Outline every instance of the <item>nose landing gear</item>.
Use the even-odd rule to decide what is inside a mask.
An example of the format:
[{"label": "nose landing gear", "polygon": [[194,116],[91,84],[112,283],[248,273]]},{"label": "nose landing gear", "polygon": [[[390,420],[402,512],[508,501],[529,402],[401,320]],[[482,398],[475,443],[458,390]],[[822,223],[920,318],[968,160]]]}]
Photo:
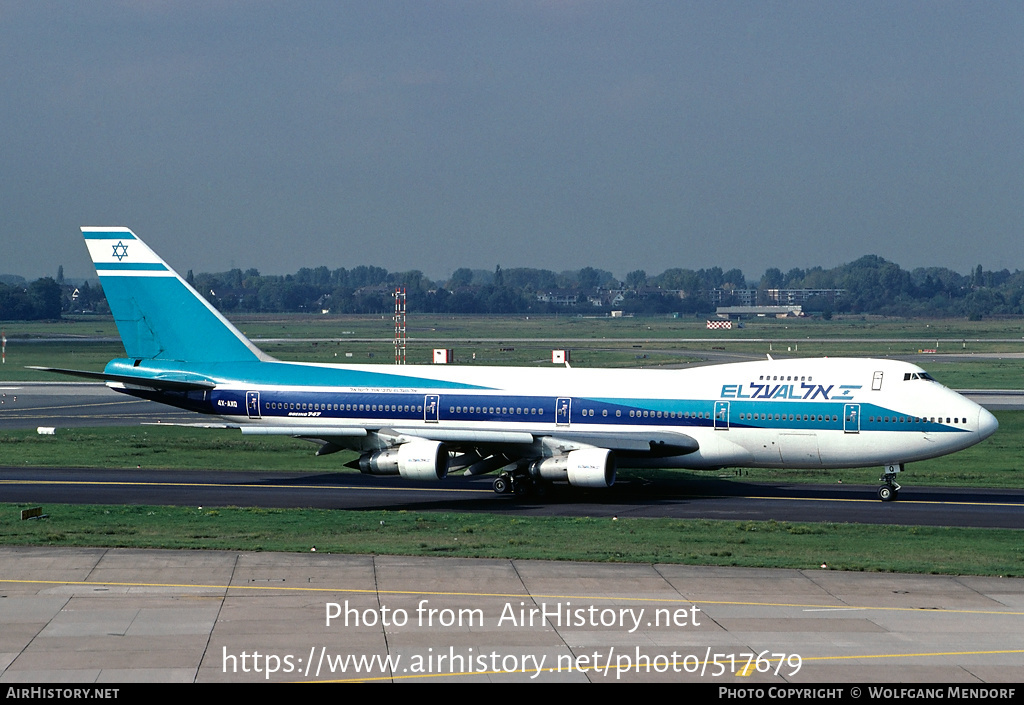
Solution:
[{"label": "nose landing gear", "polygon": [[894,501],[898,499],[900,485],[895,482],[896,475],[904,469],[903,464],[891,464],[884,467],[880,481],[885,483],[878,488],[877,493],[880,500],[884,502]]}]

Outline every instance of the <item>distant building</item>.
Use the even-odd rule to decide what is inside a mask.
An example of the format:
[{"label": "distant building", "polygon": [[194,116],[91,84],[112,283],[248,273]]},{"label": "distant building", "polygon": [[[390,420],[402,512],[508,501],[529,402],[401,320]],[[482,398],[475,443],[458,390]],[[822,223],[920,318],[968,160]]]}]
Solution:
[{"label": "distant building", "polygon": [[578,294],[571,291],[561,290],[549,291],[537,294],[537,300],[546,303],[552,303],[558,305],[575,306],[578,302],[579,298]]},{"label": "distant building", "polygon": [[802,310],[802,306],[796,305],[779,305],[777,306],[737,306],[717,307],[716,314],[721,318],[729,318],[745,316],[769,316],[778,318],[795,317],[803,317],[806,315]]},{"label": "distant building", "polygon": [[615,290],[598,288],[595,294],[587,297],[587,299],[594,307],[612,307],[621,305],[625,298],[625,294],[624,290]]},{"label": "distant building", "polygon": [[806,304],[810,299],[819,298],[834,304],[838,300],[846,294],[846,289],[766,289],[766,296],[768,301],[776,305],[785,305]]},{"label": "distant building", "polygon": [[704,292],[709,302],[720,306],[725,301],[731,298],[737,305],[750,306],[757,304],[757,289],[729,289],[715,288]]}]

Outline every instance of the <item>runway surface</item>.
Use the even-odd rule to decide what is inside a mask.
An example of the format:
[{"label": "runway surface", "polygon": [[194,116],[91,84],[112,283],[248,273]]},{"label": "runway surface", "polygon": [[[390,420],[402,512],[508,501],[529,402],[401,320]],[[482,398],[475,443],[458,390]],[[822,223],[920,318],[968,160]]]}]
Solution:
[{"label": "runway surface", "polygon": [[137,504],[199,506],[244,506],[362,510],[483,512],[525,516],[653,517],[743,520],[812,521],[876,524],[954,526],[1021,529],[1024,525],[1024,492],[1018,490],[926,488],[905,487],[898,502],[884,503],[877,500],[874,486],[832,485],[780,485],[711,480],[650,483],[627,480],[603,491],[558,487],[542,499],[494,495],[489,477],[448,477],[443,483],[423,485],[396,478],[367,476],[353,473],[297,474],[292,473],[18,468],[0,468],[0,498],[10,503]]}]

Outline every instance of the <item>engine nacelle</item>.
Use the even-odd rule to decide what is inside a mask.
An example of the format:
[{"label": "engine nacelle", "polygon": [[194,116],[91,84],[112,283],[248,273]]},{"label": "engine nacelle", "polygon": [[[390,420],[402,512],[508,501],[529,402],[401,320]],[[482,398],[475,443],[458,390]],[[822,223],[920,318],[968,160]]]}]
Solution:
[{"label": "engine nacelle", "polygon": [[533,477],[551,481],[567,481],[574,486],[599,488],[612,486],[615,480],[616,468],[614,455],[609,449],[595,449],[573,450],[567,454],[534,462],[530,467],[530,473]]},{"label": "engine nacelle", "polygon": [[448,450],[441,441],[413,441],[394,448],[362,456],[359,461],[360,471],[367,474],[380,475],[393,475],[398,474],[407,479],[418,480],[440,480],[447,476],[449,457]]}]

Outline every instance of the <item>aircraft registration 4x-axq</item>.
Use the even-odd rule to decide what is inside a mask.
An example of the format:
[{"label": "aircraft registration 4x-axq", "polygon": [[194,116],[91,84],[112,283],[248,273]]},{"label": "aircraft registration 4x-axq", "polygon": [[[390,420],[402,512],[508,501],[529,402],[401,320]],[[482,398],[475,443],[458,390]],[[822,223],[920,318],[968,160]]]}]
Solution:
[{"label": "aircraft registration 4x-axq", "polygon": [[555,481],[586,487],[607,487],[614,483],[616,466],[709,469],[736,467],[837,468],[879,465],[883,468],[878,495],[883,501],[897,499],[899,488],[894,479],[905,463],[944,455],[972,446],[993,434],[999,425],[990,412],[932,379],[924,370],[906,362],[872,359],[772,359],[677,370],[636,370],[431,366],[333,365],[277,361],[261,351],[126,227],[83,227],[82,231],[128,356],[110,361],[102,372],[39,368],[103,380],[118,392],[221,418],[215,426],[240,429],[243,434],[287,435],[320,442],[319,456],[347,448],[361,454],[357,465],[365,473],[438,481],[450,471],[495,472],[494,491],[523,493]]}]

